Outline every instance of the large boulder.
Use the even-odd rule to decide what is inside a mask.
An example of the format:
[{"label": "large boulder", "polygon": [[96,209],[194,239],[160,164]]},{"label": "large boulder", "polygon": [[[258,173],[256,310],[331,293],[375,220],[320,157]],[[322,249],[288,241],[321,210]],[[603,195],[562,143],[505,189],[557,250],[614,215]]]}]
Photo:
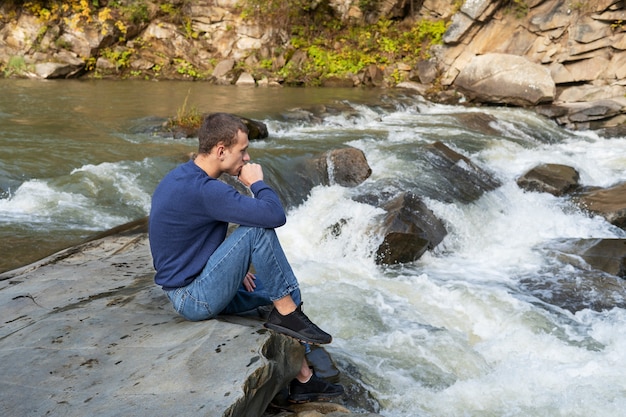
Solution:
[{"label": "large boulder", "polygon": [[556,94],[556,87],[548,69],[523,57],[514,55],[494,53],[474,56],[466,66],[462,68],[454,83],[457,88],[473,100],[490,103],[507,104],[522,106],[530,106],[545,102],[553,101]]},{"label": "large boulder", "polygon": [[370,176],[372,171],[362,150],[356,148],[348,147],[347,148],[335,149],[327,152],[325,158],[319,160],[323,169],[325,165],[328,178],[330,183],[334,183],[346,187],[353,187],[358,185],[365,181]]}]

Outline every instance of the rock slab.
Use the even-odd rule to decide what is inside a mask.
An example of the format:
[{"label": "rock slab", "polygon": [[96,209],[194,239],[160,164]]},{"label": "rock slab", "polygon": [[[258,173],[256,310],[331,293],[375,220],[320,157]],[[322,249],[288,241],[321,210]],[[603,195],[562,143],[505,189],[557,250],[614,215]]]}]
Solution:
[{"label": "rock slab", "polygon": [[176,315],[162,291],[154,285],[152,265],[146,233],[107,236],[61,252],[28,266],[0,275],[0,362],[3,366],[0,381],[0,414],[6,416],[44,415],[49,416],[168,416],[175,415],[214,416],[260,416],[275,394],[298,372],[304,351],[296,341],[266,331],[259,320],[230,317],[202,322],[188,322]]}]

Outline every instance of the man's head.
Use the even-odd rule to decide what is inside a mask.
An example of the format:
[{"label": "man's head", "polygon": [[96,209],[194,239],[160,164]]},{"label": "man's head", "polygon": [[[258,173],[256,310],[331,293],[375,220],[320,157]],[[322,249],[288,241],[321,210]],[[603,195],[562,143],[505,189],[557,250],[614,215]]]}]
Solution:
[{"label": "man's head", "polygon": [[219,177],[223,173],[227,173],[233,176],[239,176],[243,167],[251,160],[248,151],[249,142],[247,126],[236,116],[226,113],[212,113],[205,118],[199,132],[199,151],[195,161],[207,174],[215,178]]},{"label": "man's head", "polygon": [[216,146],[221,142],[225,148],[229,148],[237,142],[239,130],[248,135],[248,127],[242,122],[240,118],[228,113],[210,113],[203,121],[198,133],[199,141],[199,146],[198,153],[203,154],[208,154]]}]

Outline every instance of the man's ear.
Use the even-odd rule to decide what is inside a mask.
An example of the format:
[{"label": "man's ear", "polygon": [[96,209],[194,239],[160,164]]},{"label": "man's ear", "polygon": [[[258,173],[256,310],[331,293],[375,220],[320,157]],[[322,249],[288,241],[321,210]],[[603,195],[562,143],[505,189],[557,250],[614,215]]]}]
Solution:
[{"label": "man's ear", "polygon": [[223,143],[221,142],[219,142],[216,146],[215,148],[216,152],[216,157],[217,155],[218,159],[223,160],[223,158],[225,151],[225,147]]}]

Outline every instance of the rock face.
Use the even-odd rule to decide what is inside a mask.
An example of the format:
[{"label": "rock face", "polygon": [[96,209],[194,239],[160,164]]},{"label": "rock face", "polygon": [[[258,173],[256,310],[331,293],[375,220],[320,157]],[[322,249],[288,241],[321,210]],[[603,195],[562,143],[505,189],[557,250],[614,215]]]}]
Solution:
[{"label": "rock face", "polygon": [[[518,2],[476,0],[465,2],[459,11],[452,16],[452,21],[444,37],[444,45],[436,50],[438,67],[444,85],[455,86],[468,91],[468,97],[477,102],[529,105],[546,102],[551,103],[541,108],[541,113],[556,120],[565,127],[577,129],[613,127],[623,123],[625,110],[622,91],[626,74],[626,34],[621,23],[626,14],[623,1],[611,0],[573,3],[567,0],[537,0]],[[542,68],[543,72],[535,70],[521,74],[504,70],[499,75],[502,89],[511,91],[493,96],[492,90],[481,91],[475,83],[473,90],[468,90],[468,65],[475,67],[481,62],[503,66],[496,61],[479,58],[496,53],[503,60],[524,60]],[[556,88],[556,95],[545,95],[547,85],[545,72],[548,72]],[[528,100],[524,86],[533,93],[533,100]],[[593,97],[584,95],[591,89],[595,90]],[[485,65],[481,71],[492,71]],[[509,64],[508,68],[523,67]],[[568,94],[559,94],[563,90],[568,90]]]},{"label": "rock face", "polygon": [[304,352],[300,344],[289,338],[265,331],[259,320],[228,317],[202,322],[188,322],[178,317],[160,289],[155,286],[146,232],[110,235],[62,252],[31,265],[0,275],[0,359],[3,364],[0,399],[4,416],[40,415],[56,416],[185,415],[236,416],[261,416],[276,393],[298,372]]}]

